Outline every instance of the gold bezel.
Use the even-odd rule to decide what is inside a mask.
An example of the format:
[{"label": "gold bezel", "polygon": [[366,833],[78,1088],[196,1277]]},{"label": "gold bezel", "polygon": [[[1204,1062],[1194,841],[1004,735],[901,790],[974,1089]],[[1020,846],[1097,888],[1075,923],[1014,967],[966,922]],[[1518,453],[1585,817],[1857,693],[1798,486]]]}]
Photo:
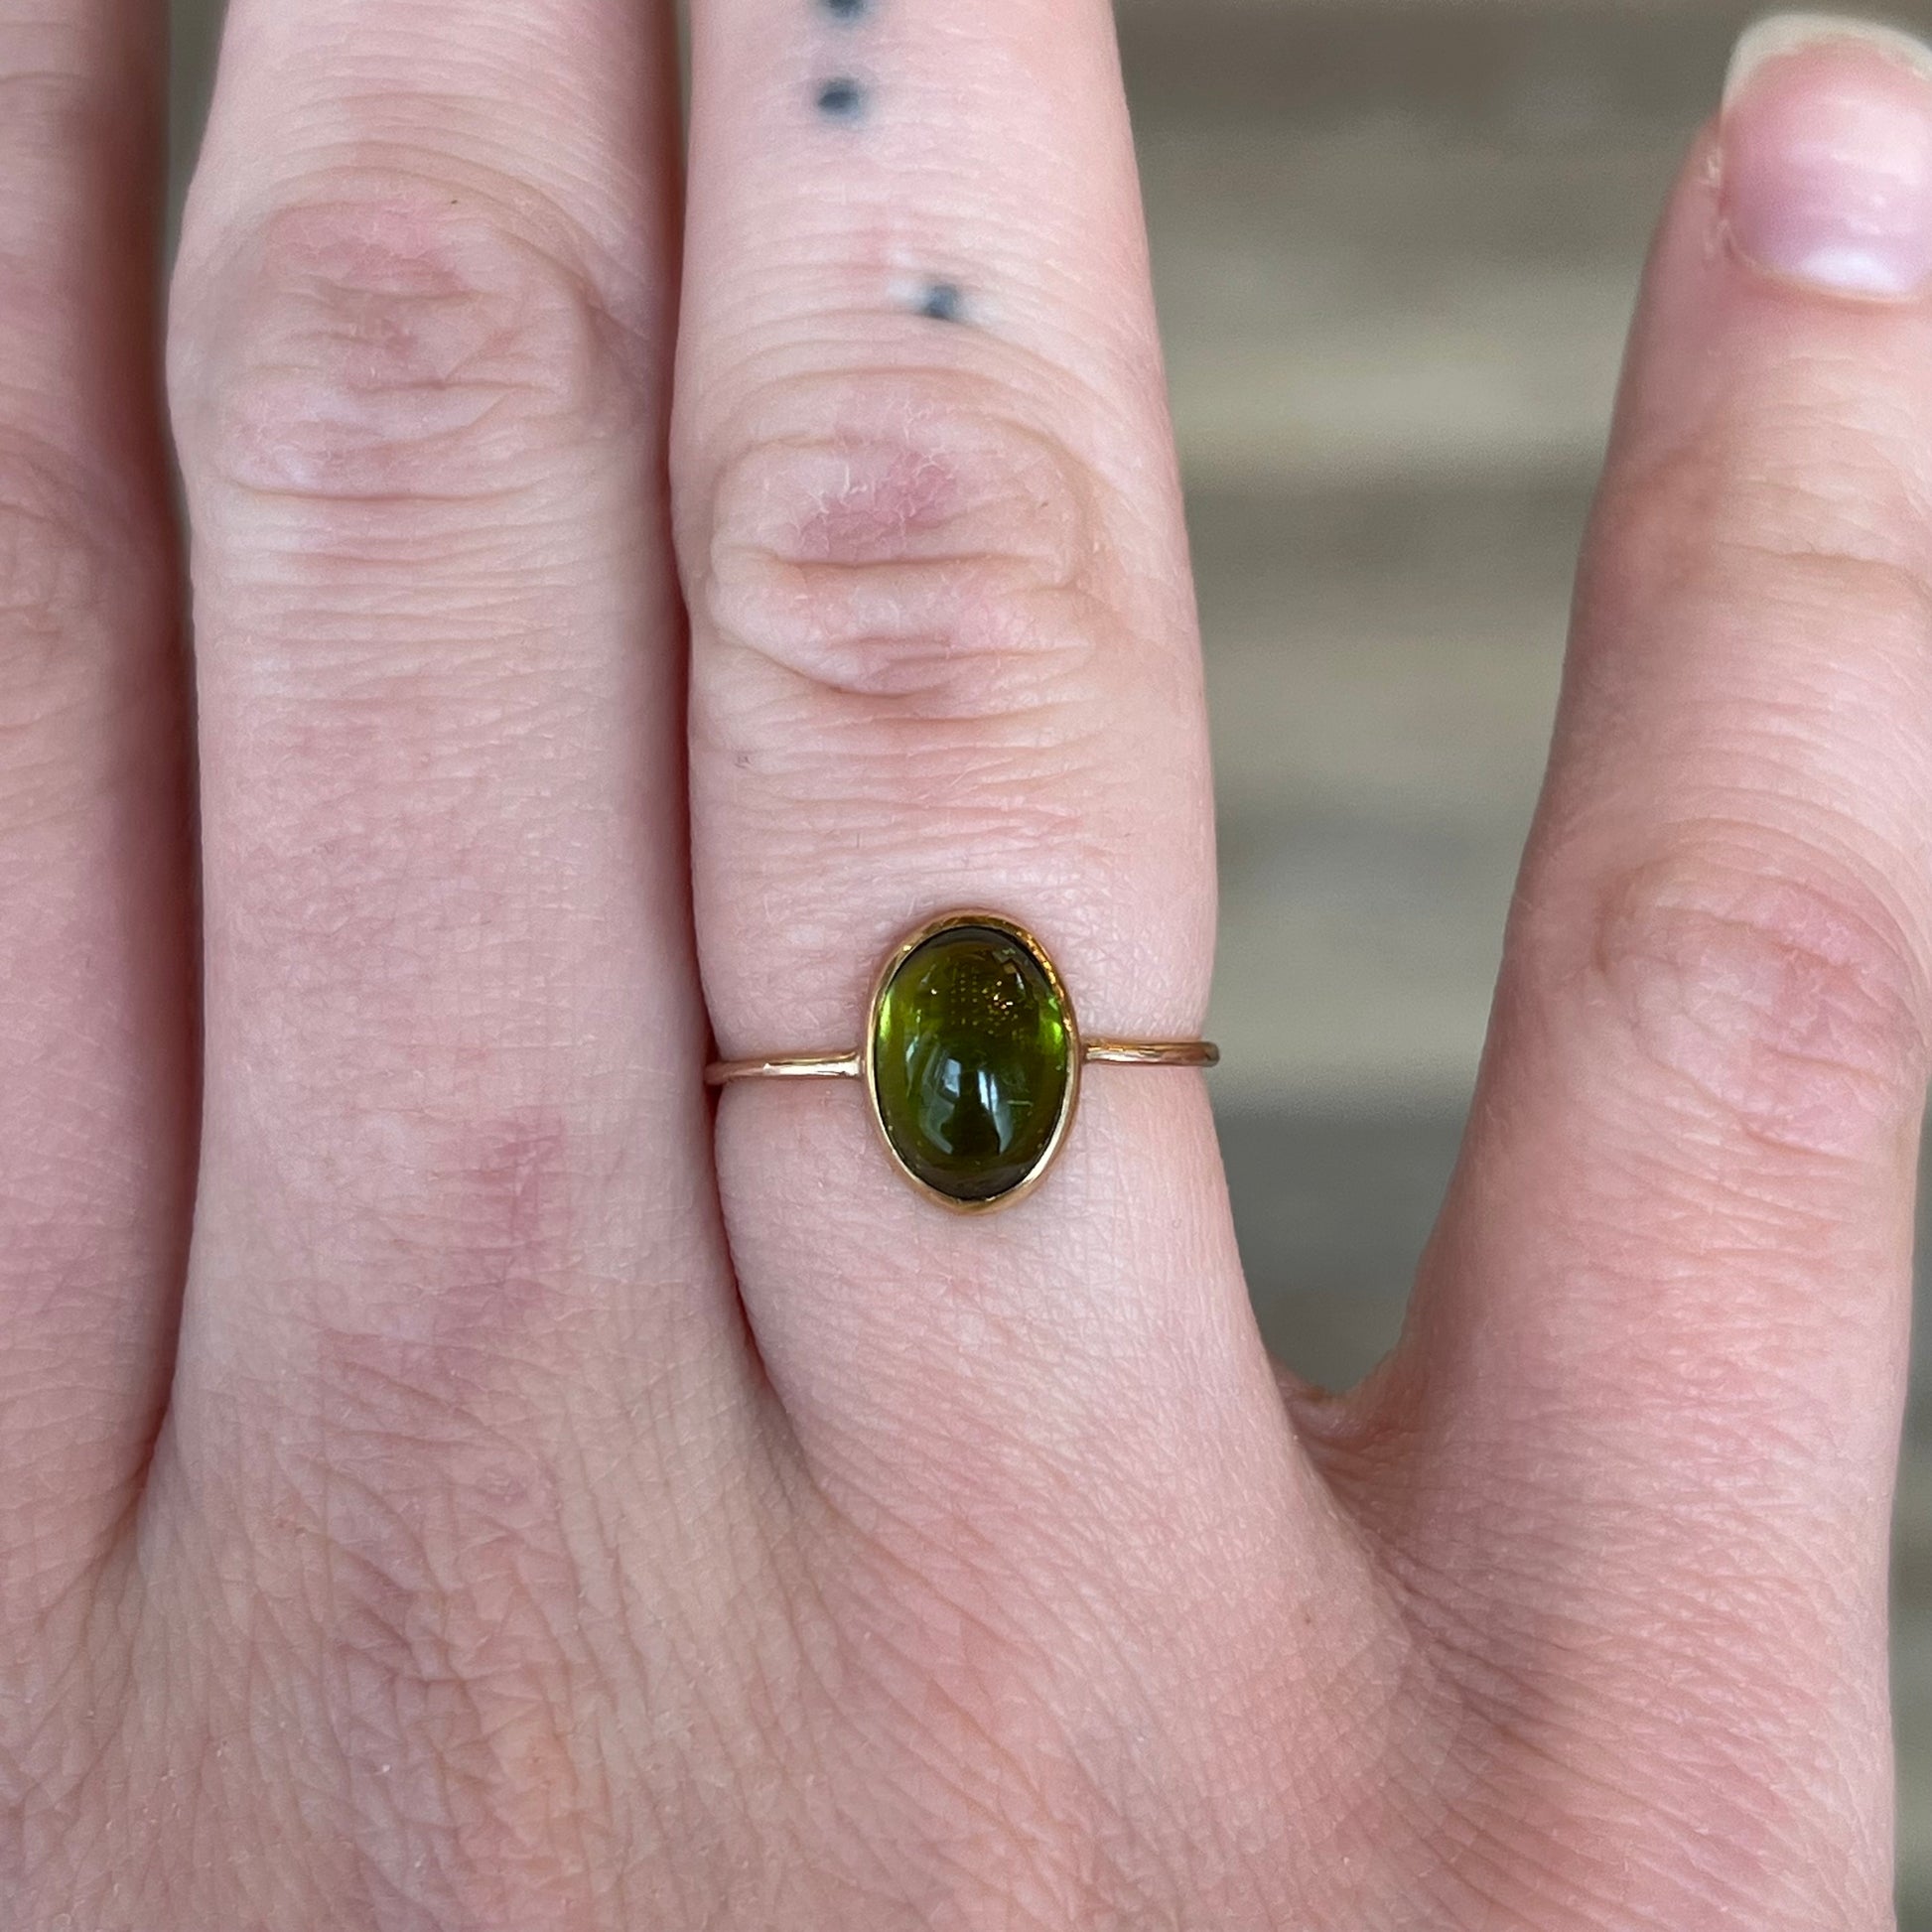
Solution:
[{"label": "gold bezel", "polygon": [[[1085,1055],[1076,1010],[1049,952],[1030,929],[1003,914],[971,907],[934,916],[907,933],[891,949],[875,976],[860,1055],[869,1108],[877,1137],[900,1175],[919,1193],[957,1215],[983,1215],[1016,1205],[1039,1187],[1054,1164],[1071,1129],[1078,1106]],[[1014,939],[1035,961],[1059,1003],[1067,1031],[1068,1078],[1053,1133],[1028,1176],[1007,1191],[984,1201],[961,1201],[932,1186],[906,1165],[886,1128],[877,1088],[876,1063],[881,1003],[896,974],[914,951],[941,933],[963,927],[984,927]]]}]

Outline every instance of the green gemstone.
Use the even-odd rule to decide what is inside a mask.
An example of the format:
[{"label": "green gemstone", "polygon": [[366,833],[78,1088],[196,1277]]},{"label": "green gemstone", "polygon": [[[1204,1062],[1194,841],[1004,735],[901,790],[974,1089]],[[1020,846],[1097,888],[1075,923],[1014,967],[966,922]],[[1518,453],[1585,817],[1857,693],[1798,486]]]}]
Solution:
[{"label": "green gemstone", "polygon": [[1074,1031],[1065,1002],[1043,960],[1014,934],[985,923],[966,923],[940,929],[914,947],[895,970],[875,1006],[871,1046],[874,1095],[882,1128],[896,1155],[912,1175],[938,1193],[963,1204],[989,1205],[1030,1181],[1053,1152],[1072,1093]]}]

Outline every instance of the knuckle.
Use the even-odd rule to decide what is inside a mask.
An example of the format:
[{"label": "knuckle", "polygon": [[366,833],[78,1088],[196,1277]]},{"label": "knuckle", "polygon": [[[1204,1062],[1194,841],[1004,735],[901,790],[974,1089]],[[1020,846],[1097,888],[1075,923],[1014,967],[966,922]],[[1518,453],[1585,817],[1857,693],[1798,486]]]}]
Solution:
[{"label": "knuckle", "polygon": [[994,711],[1020,702],[1079,665],[1116,599],[1107,580],[1098,483],[1060,440],[1023,420],[992,385],[964,373],[923,371],[812,376],[756,398],[756,429],[727,436],[703,526],[686,547],[695,608],[719,639],[815,687],[862,697]]},{"label": "knuckle", "polygon": [[[100,139],[104,116],[70,76],[50,72],[19,74],[0,71],[0,151],[13,175],[48,174],[68,164],[73,156]],[[0,294],[8,293],[26,279],[21,271],[35,267],[44,244],[37,234],[25,242],[13,233],[0,248],[0,266],[9,272]],[[10,321],[18,319],[22,305],[9,301]]]},{"label": "knuckle", "polygon": [[63,791],[74,773],[71,731],[52,731],[58,720],[100,697],[109,660],[97,646],[122,613],[151,627],[166,599],[161,529],[81,458],[44,440],[0,427],[0,758],[5,761],[10,799],[25,785],[37,797],[43,775]]},{"label": "knuckle", "polygon": [[97,144],[111,125],[116,104],[114,94],[55,34],[23,36],[16,23],[0,47],[6,58],[0,69],[0,129],[13,162],[44,157],[64,158]]},{"label": "knuckle", "polygon": [[1662,595],[1674,609],[1778,612],[1876,641],[1923,638],[1932,627],[1932,587],[1916,537],[1924,518],[1900,464],[1889,459],[1880,440],[1838,438],[1829,477],[1822,482],[1816,450],[1820,429],[1812,414],[1800,411],[1790,420],[1733,431],[1674,452],[1608,490],[1597,506],[1581,589],[1586,607],[1612,603],[1656,610]]},{"label": "knuckle", "polygon": [[102,527],[102,491],[92,486],[82,465],[35,438],[0,433],[0,634],[17,666],[24,654],[29,673],[66,654],[62,648],[81,622],[96,614],[120,546],[114,527]]},{"label": "knuckle", "polygon": [[327,1516],[312,1527],[309,1596],[327,1627],[305,1641],[346,1801],[343,1833],[371,1891],[412,1896],[439,1923],[471,1923],[483,1900],[577,1887],[552,1828],[586,1802],[571,1743],[577,1727],[569,1688],[579,1663],[557,1626],[559,1609],[577,1599],[579,1585],[548,1553],[533,1519],[539,1506],[513,1501],[514,1474],[496,1476],[483,1513],[469,1519],[476,1552],[457,1565],[432,1513],[450,1505],[358,1474],[343,1455],[390,1456],[391,1440],[380,1432],[359,1445],[341,1441],[328,1478]]},{"label": "knuckle", "polygon": [[280,206],[213,272],[185,272],[188,322],[176,354],[176,389],[195,449],[222,481],[251,491],[321,499],[466,501],[535,488],[561,459],[634,415],[640,330],[573,228],[563,219],[504,212],[485,196],[353,181],[317,183]]},{"label": "knuckle", "polygon": [[538,1896],[577,1897],[568,1824],[588,1803],[581,1752],[581,1688],[599,1669],[571,1618],[589,1588],[603,1588],[535,1400],[512,1366],[486,1348],[399,1340],[341,1320],[317,1324],[315,1373],[304,1396],[279,1408],[272,1443],[238,1415],[233,1430],[254,1451],[200,1490],[201,1505],[240,1547],[219,1565],[235,1581],[224,1640],[248,1647],[264,1668],[251,1674],[276,1701],[301,1699],[311,1747],[333,1775],[331,1834],[352,1868],[345,1881],[395,1904],[371,1924],[493,1923],[488,1904],[513,1905],[503,1923],[531,1923]]},{"label": "knuckle", "polygon": [[1885,1143],[1918,1115],[1924,1090],[1927,1054],[1926,995],[1916,949],[1883,894],[1813,848],[1768,846],[1764,833],[1708,836],[1640,864],[1612,880],[1601,900],[1590,970],[1643,1059],[1666,1073],[1674,1090],[1765,1147],[1804,1155],[1859,1157]]},{"label": "knuckle", "polygon": [[[503,1092],[403,1099],[394,1089],[409,1077],[400,1061],[365,1063],[358,1094],[329,1093],[337,1127],[322,1145],[294,1138],[281,1165],[296,1205],[352,1204],[357,1227],[355,1258],[369,1348],[389,1347],[399,1388],[432,1388],[454,1405],[488,1414],[503,1377],[512,1401],[542,1363],[562,1372],[577,1346],[589,1346],[573,1325],[592,1313],[585,1297],[574,1291],[597,1206],[592,1137],[568,1121],[560,1109]],[[325,1341],[340,1337],[333,1317],[321,1329]],[[317,1306],[328,1308],[327,1290],[316,1285]]]}]

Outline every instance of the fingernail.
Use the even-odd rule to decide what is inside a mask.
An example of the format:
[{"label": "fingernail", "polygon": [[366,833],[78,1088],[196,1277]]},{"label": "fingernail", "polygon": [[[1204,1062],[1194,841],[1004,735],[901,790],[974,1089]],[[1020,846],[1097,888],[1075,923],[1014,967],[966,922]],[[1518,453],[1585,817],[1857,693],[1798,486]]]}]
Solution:
[{"label": "fingernail", "polygon": [[1810,13],[1772,16],[1749,29],[1737,44],[1726,83],[1722,128],[1722,202],[1728,234],[1738,253],[1773,275],[1835,294],[1893,301],[1915,295],[1932,279],[1932,49],[1906,33],[1861,21]]}]

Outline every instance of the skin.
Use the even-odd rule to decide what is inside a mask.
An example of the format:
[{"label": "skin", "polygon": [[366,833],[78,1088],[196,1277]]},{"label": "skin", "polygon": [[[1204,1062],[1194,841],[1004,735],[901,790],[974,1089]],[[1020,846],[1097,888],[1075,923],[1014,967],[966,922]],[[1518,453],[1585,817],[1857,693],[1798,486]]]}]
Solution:
[{"label": "skin", "polygon": [[[1467,1146],[1398,1352],[1346,1396],[1283,1384],[1250,1319],[1200,1077],[1098,1067],[1060,1167],[1010,1214],[955,1220],[896,1178],[847,1083],[757,1083],[706,1096],[706,1058],[852,1044],[874,963],[897,934],[948,904],[997,906],[1041,934],[1098,1035],[1186,1037],[1203,1021],[1214,914],[1208,769],[1192,607],[1128,134],[1102,0],[853,7],[697,0],[689,188],[676,177],[669,19],[638,0],[236,0],[173,298],[167,365],[191,530],[173,528],[149,308],[159,11],[145,0],[0,0],[0,1920],[22,1932],[617,1932],[621,1928],[1446,1932],[1877,1932],[1891,1923],[1883,1600],[1932,954],[1932,682],[1923,505],[1932,483],[1932,313],[1769,277],[1725,243],[1718,128],[1702,136],[1663,223],[1580,593],[1572,668]],[[830,125],[812,100],[852,61],[869,76],[864,123]],[[1782,85],[1848,84],[1843,61],[1795,53]],[[194,587],[193,691],[175,632],[184,568]],[[972,291],[949,327],[919,312],[939,286]]]}]

